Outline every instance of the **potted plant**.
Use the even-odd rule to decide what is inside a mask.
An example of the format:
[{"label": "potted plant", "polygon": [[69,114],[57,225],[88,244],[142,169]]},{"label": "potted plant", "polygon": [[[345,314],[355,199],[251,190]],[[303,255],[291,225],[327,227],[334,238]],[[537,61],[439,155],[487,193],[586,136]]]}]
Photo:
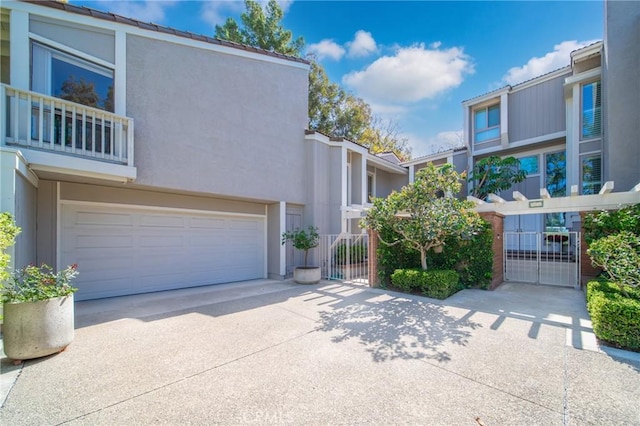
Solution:
[{"label": "potted plant", "polygon": [[71,281],[78,273],[76,264],[56,273],[51,267],[44,264],[40,266],[29,265],[14,272],[1,290],[4,315],[3,333],[4,353],[18,364],[21,360],[41,357],[63,351],[74,339],[74,301],[73,294],[77,289],[72,286]]},{"label": "potted plant", "polygon": [[304,266],[294,268],[294,281],[301,284],[314,284],[319,282],[321,278],[321,272],[320,267],[314,266],[308,266],[308,258],[309,250],[318,246],[319,242],[319,238],[318,229],[313,226],[309,226],[307,230],[301,229],[297,229],[293,231],[284,232],[282,235],[282,245],[290,241],[294,248],[304,252]]}]

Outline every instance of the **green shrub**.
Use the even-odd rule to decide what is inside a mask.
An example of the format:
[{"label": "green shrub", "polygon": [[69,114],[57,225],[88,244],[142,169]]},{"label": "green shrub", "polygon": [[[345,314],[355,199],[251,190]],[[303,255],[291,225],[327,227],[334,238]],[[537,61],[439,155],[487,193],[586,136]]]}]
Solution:
[{"label": "green shrub", "polygon": [[593,212],[585,215],[584,224],[584,239],[589,244],[598,239],[614,234],[625,231],[630,232],[636,235],[640,235],[640,203],[632,206],[627,206],[615,211],[605,211]]},{"label": "green shrub", "polygon": [[620,285],[626,285],[634,287],[640,286],[640,236],[631,233],[626,230],[617,234],[610,235],[591,242],[587,253],[591,258],[594,265],[602,268],[612,280]]},{"label": "green shrub", "polygon": [[587,306],[592,322],[594,331],[598,339],[616,346],[633,350],[640,350],[640,293],[637,289],[627,288],[627,297],[617,285],[604,281],[590,281],[587,285]]},{"label": "green shrub", "polygon": [[[441,253],[427,252],[427,264],[434,270],[445,270],[449,269],[457,271],[460,277],[460,283],[466,288],[477,288],[488,289],[491,283],[494,252],[492,251],[493,235],[490,224],[484,222],[483,229],[469,240],[458,240],[453,238],[447,239]],[[396,269],[403,269],[420,268],[420,253],[407,245],[399,244],[390,247],[380,243],[378,247],[378,268],[380,281],[384,284],[389,284],[391,276]],[[395,238],[385,234],[394,232],[388,229],[383,229],[381,233],[383,239],[389,241]]]},{"label": "green shrub", "polygon": [[[343,264],[347,263],[347,260],[351,264],[355,264],[364,262],[367,258],[368,251],[366,243],[361,242],[351,243],[351,244],[347,254],[347,248],[347,244],[343,243],[339,244],[336,248],[334,254],[334,264]],[[348,253],[349,255],[348,259],[346,258]]]},{"label": "green shrub", "polygon": [[7,269],[10,262],[10,257],[8,253],[6,253],[6,249],[12,246],[15,242],[16,236],[20,233],[21,229],[16,225],[13,216],[7,212],[2,212],[0,215],[0,287],[3,285],[1,284],[10,278],[10,274]]},{"label": "green shrub", "polygon": [[425,296],[438,299],[445,299],[463,288],[459,283],[459,276],[457,272],[452,270],[432,270],[426,271],[419,269],[397,269],[391,276],[391,281],[393,286],[403,291],[410,292],[419,291]]}]

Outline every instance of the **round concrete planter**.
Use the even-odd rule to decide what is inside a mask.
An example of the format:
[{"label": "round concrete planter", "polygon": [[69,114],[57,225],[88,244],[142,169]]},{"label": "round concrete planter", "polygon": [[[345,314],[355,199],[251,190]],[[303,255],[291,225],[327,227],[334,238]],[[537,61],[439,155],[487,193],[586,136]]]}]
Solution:
[{"label": "round concrete planter", "polygon": [[298,267],[294,269],[294,273],[293,277],[295,282],[301,284],[313,284],[318,283],[321,279],[321,272],[320,267]]},{"label": "round concrete planter", "polygon": [[41,357],[53,354],[63,350],[74,340],[74,300],[73,295],[59,297],[43,301],[31,302],[7,303],[3,305],[4,314],[3,333],[4,353],[13,360],[21,360]]}]

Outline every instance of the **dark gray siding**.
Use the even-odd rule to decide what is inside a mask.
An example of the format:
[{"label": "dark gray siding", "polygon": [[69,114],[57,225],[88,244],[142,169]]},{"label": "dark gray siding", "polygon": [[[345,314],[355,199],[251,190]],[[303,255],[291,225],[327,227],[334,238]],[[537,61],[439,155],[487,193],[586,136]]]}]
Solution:
[{"label": "dark gray siding", "polygon": [[508,115],[509,123],[509,142],[511,143],[555,133],[566,130],[566,118],[563,85],[564,79],[569,73],[544,82],[521,90],[516,91],[509,95]]}]

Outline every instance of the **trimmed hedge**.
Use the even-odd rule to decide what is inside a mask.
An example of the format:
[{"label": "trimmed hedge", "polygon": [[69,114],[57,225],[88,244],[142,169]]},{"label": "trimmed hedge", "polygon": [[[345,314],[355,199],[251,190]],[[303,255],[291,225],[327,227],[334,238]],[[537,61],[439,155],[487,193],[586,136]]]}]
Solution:
[{"label": "trimmed hedge", "polygon": [[594,280],[587,283],[587,306],[592,322],[594,331],[598,339],[618,347],[638,351],[640,350],[640,290],[625,286],[624,291],[616,284],[603,280]]},{"label": "trimmed hedge", "polygon": [[426,271],[419,269],[397,269],[391,276],[391,281],[393,286],[405,292],[419,292],[428,297],[439,299],[445,299],[463,288],[459,283],[459,275],[456,271],[450,270],[432,270]]},{"label": "trimmed hedge", "polygon": [[[460,283],[466,288],[474,288],[489,289],[491,282],[494,252],[492,251],[493,235],[490,224],[485,221],[483,230],[470,240],[447,239],[441,254],[430,250],[427,254],[427,263],[429,270],[455,270],[459,275]],[[378,265],[379,277],[382,284],[390,284],[391,275],[398,269],[405,269],[420,268],[420,253],[405,243],[401,243],[391,246],[380,243],[378,247]],[[381,233],[382,238],[389,242],[398,238],[390,229],[383,229]]]}]

